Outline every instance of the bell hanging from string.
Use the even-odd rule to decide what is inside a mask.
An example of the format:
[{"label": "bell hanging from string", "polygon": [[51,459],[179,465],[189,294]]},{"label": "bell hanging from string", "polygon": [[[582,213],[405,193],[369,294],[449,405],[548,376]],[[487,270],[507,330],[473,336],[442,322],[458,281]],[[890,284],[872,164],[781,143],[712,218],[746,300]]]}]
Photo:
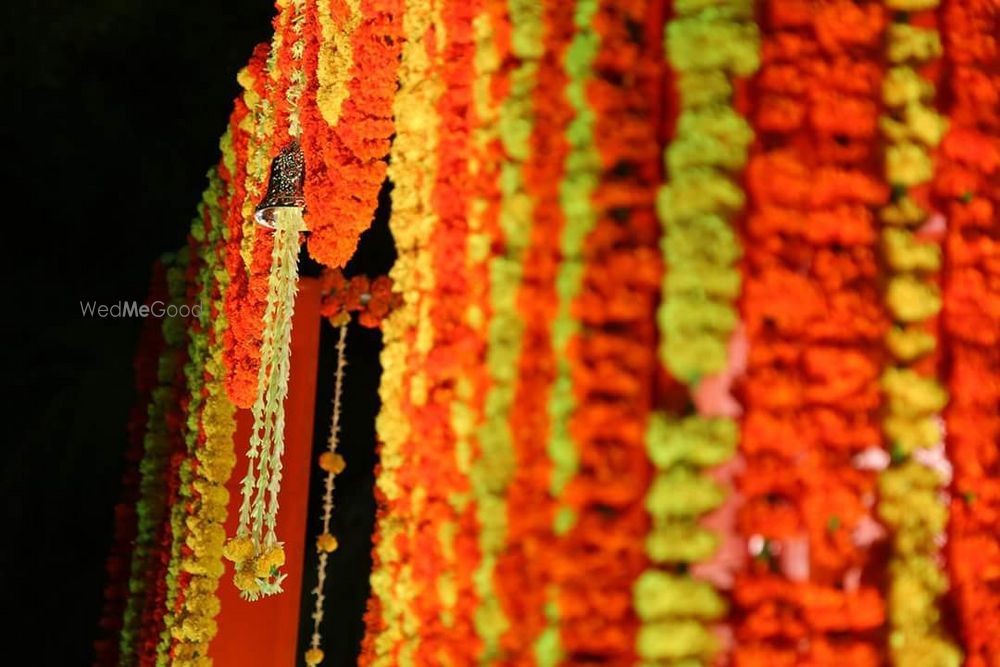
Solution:
[{"label": "bell hanging from string", "polygon": [[275,225],[275,213],[278,208],[303,208],[305,204],[304,190],[304,157],[298,141],[293,141],[284,146],[272,162],[268,186],[265,196],[255,210],[255,219],[258,224],[273,229]]}]

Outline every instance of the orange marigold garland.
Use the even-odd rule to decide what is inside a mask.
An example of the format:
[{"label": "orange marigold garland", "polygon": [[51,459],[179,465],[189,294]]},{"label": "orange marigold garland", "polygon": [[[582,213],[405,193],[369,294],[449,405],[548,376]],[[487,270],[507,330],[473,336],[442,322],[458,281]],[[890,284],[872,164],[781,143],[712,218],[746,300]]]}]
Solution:
[{"label": "orange marigold garland", "polygon": [[433,321],[432,348],[420,349],[427,385],[419,390],[426,395],[413,422],[416,442],[421,443],[415,463],[424,469],[426,494],[422,514],[430,520],[418,524],[413,546],[425,567],[414,561],[415,610],[420,617],[421,631],[413,659],[419,663],[467,664],[475,660],[478,646],[474,624],[473,572],[479,562],[468,555],[476,553],[475,508],[470,502],[469,452],[462,449],[452,423],[457,386],[467,369],[470,334],[465,315],[468,291],[464,271],[468,229],[467,218],[470,196],[469,158],[471,131],[475,121],[472,94],[475,48],[472,21],[483,5],[480,0],[447,0],[435,5],[440,17],[428,42],[428,57],[432,60],[442,89],[435,105],[439,122],[435,161],[437,167],[430,196],[435,222],[429,243],[432,278],[428,283],[427,310],[421,314]]},{"label": "orange marigold garland", "polygon": [[946,554],[968,667],[994,666],[1000,653],[1000,427],[1000,8],[994,0],[943,0],[942,24],[950,102],[947,108],[950,128],[941,145],[941,160],[935,178],[935,192],[946,217],[943,329],[950,403],[945,411],[948,455],[954,467]]},{"label": "orange marigold garland", "polygon": [[418,640],[419,620],[415,607],[414,569],[418,567],[419,556],[411,549],[423,495],[424,469],[414,464],[418,459],[414,423],[419,404],[426,401],[426,377],[420,363],[433,338],[428,297],[433,278],[429,241],[436,221],[430,196],[437,171],[436,152],[439,122],[434,105],[441,88],[433,77],[434,63],[429,50],[433,41],[431,2],[408,3],[400,19],[404,36],[399,88],[395,100],[397,135],[393,143],[389,175],[395,184],[392,196],[393,213],[389,223],[399,255],[389,275],[403,296],[402,305],[383,322],[382,377],[379,390],[382,406],[375,425],[380,441],[380,468],[376,482],[384,507],[377,518],[374,562],[378,564],[371,577],[372,597],[378,599],[380,613],[378,626],[369,626],[371,652],[361,656],[364,664],[383,665],[411,659]]},{"label": "orange marigold garland", "polygon": [[472,97],[475,125],[472,130],[469,169],[472,189],[470,198],[465,256],[469,290],[465,321],[474,334],[468,352],[471,366],[457,386],[451,421],[460,448],[467,447],[471,458],[469,474],[475,517],[476,542],[471,545],[467,557],[476,562],[473,590],[465,594],[474,598],[475,608],[471,615],[476,629],[475,650],[481,661],[497,654],[505,623],[492,570],[502,546],[505,527],[504,492],[512,474],[509,432],[503,424],[509,393],[495,391],[497,382],[506,391],[509,375],[503,375],[503,368],[513,368],[512,347],[520,329],[513,301],[511,279],[516,279],[515,264],[508,262],[506,235],[501,225],[505,202],[501,180],[509,162],[499,118],[510,117],[515,98],[510,98],[511,74],[517,64],[510,55],[512,28],[507,3],[486,2],[472,24],[475,46]]},{"label": "orange marigold garland", "polygon": [[592,23],[601,43],[593,62],[594,78],[586,90],[595,114],[594,134],[601,165],[600,179],[590,200],[596,211],[596,224],[583,243],[584,268],[580,294],[575,305],[581,321],[581,333],[572,350],[573,381],[578,403],[568,423],[576,444],[579,466],[564,492],[576,518],[558,544],[557,576],[560,642],[568,663],[604,661],[623,664],[635,660],[638,623],[632,604],[632,586],[648,563],[641,544],[649,526],[642,503],[651,473],[644,446],[644,431],[650,414],[655,373],[655,303],[660,281],[659,232],[654,209],[655,186],[659,179],[656,123],[648,121],[655,103],[649,94],[649,79],[661,77],[659,45],[645,43],[642,25],[651,5],[647,0],[614,1],[600,1]]},{"label": "orange marigold garland", "polygon": [[256,395],[260,348],[271,251],[270,234],[260,234],[259,239],[254,231],[253,210],[260,200],[259,185],[250,190],[247,185],[257,177],[250,178],[251,156],[259,151],[255,128],[262,120],[258,108],[265,104],[265,88],[267,45],[258,45],[249,63],[239,74],[238,79],[245,92],[236,101],[229,128],[233,146],[233,159],[228,171],[230,195],[227,218],[228,237],[226,264],[230,286],[226,294],[225,311],[229,326],[225,333],[227,378],[226,388],[233,402],[239,407],[250,407]]},{"label": "orange marigold garland", "polygon": [[573,33],[573,2],[536,2],[538,17],[531,16],[534,41],[515,50],[535,70],[530,95],[531,132],[521,172],[524,194],[532,203],[521,270],[521,280],[515,304],[523,324],[509,419],[516,468],[506,494],[506,547],[496,562],[495,581],[508,624],[501,638],[501,658],[517,665],[530,661],[533,651],[539,664],[556,664],[558,641],[557,628],[542,636],[556,606],[551,583],[552,559],[536,555],[551,552],[554,545],[553,524],[554,499],[551,478],[552,464],[547,447],[551,437],[551,414],[543,408],[550,399],[557,363],[553,335],[554,321],[559,305],[557,289],[558,268],[565,259],[560,255],[565,219],[559,196],[568,150],[566,130],[573,115],[565,92],[567,80],[563,64]]},{"label": "orange marigold garland", "polygon": [[747,464],[739,486],[746,499],[739,522],[756,562],[737,582],[733,595],[738,606],[734,660],[737,665],[818,663],[881,664],[883,650],[876,634],[884,622],[884,601],[864,572],[871,556],[867,546],[882,533],[872,517],[876,476],[852,463],[856,455],[879,444],[881,341],[887,329],[877,287],[875,208],[886,204],[890,189],[881,181],[877,129],[883,73],[882,50],[887,18],[881,3],[826,0],[819,2],[766,2],[763,8],[763,64],[756,81],[755,131],[760,139],[747,170],[751,205],[746,226],[747,248],[743,310],[749,343],[741,448]]},{"label": "orange marigold garland", "polygon": [[369,226],[386,172],[385,160],[394,131],[393,108],[402,39],[403,0],[303,0],[305,4],[305,23],[309,31],[305,44],[303,65],[306,78],[305,90],[301,100],[302,146],[308,168],[305,185],[306,221],[311,232],[308,242],[309,252],[320,262],[331,267],[342,267],[353,253],[359,237]]}]

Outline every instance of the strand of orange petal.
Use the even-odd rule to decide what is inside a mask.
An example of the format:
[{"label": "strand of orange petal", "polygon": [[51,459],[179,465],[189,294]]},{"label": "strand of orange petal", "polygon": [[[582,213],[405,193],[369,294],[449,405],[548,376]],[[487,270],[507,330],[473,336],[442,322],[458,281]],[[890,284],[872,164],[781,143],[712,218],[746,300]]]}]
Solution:
[{"label": "strand of orange petal", "polygon": [[736,661],[742,665],[800,662],[875,665],[882,661],[882,646],[875,633],[884,624],[884,602],[877,587],[861,577],[870,556],[865,544],[878,537],[879,527],[871,517],[876,475],[853,467],[854,456],[881,441],[879,379],[886,323],[878,288],[875,209],[888,201],[888,189],[882,181],[877,126],[881,95],[885,11],[880,2],[837,0],[790,2],[771,0],[763,5],[763,66],[756,80],[755,132],[760,139],[747,171],[751,200],[746,227],[747,247],[743,309],[749,344],[741,449],[747,464],[739,485],[746,499],[739,522],[756,562],[737,583],[734,595],[738,610]]}]

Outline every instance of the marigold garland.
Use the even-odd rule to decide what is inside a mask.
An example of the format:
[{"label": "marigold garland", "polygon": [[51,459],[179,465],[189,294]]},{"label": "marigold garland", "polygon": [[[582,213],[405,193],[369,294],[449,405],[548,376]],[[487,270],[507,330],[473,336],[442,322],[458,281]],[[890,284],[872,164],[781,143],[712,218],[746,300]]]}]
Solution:
[{"label": "marigold garland", "polygon": [[417,403],[426,397],[421,391],[426,385],[418,364],[418,344],[428,348],[431,323],[427,317],[428,302],[421,296],[430,286],[432,266],[428,244],[435,220],[430,199],[436,166],[434,147],[439,139],[434,101],[440,92],[431,75],[433,65],[427,45],[432,40],[430,2],[408,4],[400,19],[404,37],[399,75],[400,88],[394,100],[397,136],[393,143],[389,174],[395,185],[392,196],[393,215],[389,223],[399,255],[389,275],[403,296],[403,304],[383,322],[382,380],[379,389],[382,406],[375,425],[380,441],[380,469],[376,484],[385,507],[377,521],[374,561],[379,565],[371,576],[372,594],[379,602],[379,626],[368,628],[371,650],[362,656],[362,664],[384,665],[411,658],[420,625],[413,604],[416,589],[413,584],[412,541],[420,499],[413,497],[414,488],[422,483],[418,470],[408,464],[416,459],[412,417]]},{"label": "marigold garland", "polygon": [[402,39],[403,0],[303,0],[305,4],[305,23],[309,32],[305,42],[303,65],[306,81],[302,98],[302,145],[308,167],[305,185],[306,220],[311,233],[308,242],[310,254],[323,264],[332,267],[342,267],[353,253],[359,237],[370,225],[386,170],[384,159],[389,151],[390,138],[395,131],[393,108]]},{"label": "marigold garland", "polygon": [[[152,610],[160,608],[155,603],[158,587],[163,579],[156,576],[161,570],[163,545],[160,541],[164,517],[167,510],[169,458],[178,425],[179,385],[184,358],[185,332],[183,319],[168,316],[161,323],[164,345],[157,369],[157,385],[152,389],[146,431],[143,441],[143,457],[139,467],[139,498],[136,504],[137,526],[130,567],[129,597],[124,610],[119,649],[119,664],[124,667],[139,664],[141,656],[149,657],[150,652],[145,638],[156,635],[158,627],[146,622]],[[161,261],[165,267],[169,304],[181,305],[185,292],[184,273],[187,259],[185,250],[175,255],[165,255]],[[155,642],[152,647],[155,656]]]},{"label": "marigold garland", "polygon": [[554,665],[560,656],[552,573],[553,561],[535,555],[552,551],[554,544],[553,524],[554,498],[551,479],[553,462],[548,449],[553,427],[549,412],[537,408],[551,401],[558,355],[553,345],[553,321],[558,310],[557,269],[564,261],[560,246],[566,222],[559,195],[569,148],[566,133],[573,112],[565,92],[567,79],[563,63],[573,36],[574,2],[539,2],[531,21],[538,24],[537,42],[514,51],[524,59],[521,66],[533,68],[533,84],[529,91],[531,128],[520,170],[524,197],[532,203],[526,212],[526,246],[521,253],[521,277],[514,302],[523,325],[508,419],[515,463],[514,474],[506,491],[506,547],[497,559],[494,582],[508,624],[501,638],[501,658],[516,665],[534,658],[539,665]]},{"label": "marigold garland", "polygon": [[[702,388],[726,375],[730,344],[738,319],[734,302],[740,291],[740,277],[736,264],[742,254],[733,223],[746,201],[739,178],[754,133],[734,106],[734,78],[750,77],[759,65],[759,37],[752,13],[752,3],[737,1],[710,6],[678,1],[666,32],[666,55],[675,72],[680,111],[674,136],[665,153],[668,181],[659,193],[658,210],[663,232],[660,243],[666,268],[659,311],[660,354],[666,368],[695,396]],[[720,507],[729,489],[710,477],[708,466],[726,464],[735,451],[737,429],[733,414],[712,414],[699,404],[700,416],[674,420],[658,414],[650,423],[647,442],[657,472],[645,501],[654,525],[645,549],[658,569],[648,569],[635,584],[635,607],[643,624],[636,648],[643,659],[708,659],[721,648],[709,625],[726,614],[726,602],[709,582],[691,576],[689,567],[708,560],[719,548],[721,537],[698,524],[701,516]],[[702,449],[709,460],[696,460],[679,453],[665,461],[660,450],[668,447]],[[687,609],[673,601],[694,599]]]},{"label": "marigold garland", "polygon": [[918,68],[940,56],[940,43],[930,11],[915,16],[901,10],[912,9],[906,0],[889,0],[887,7],[899,11],[889,29],[886,48],[889,65],[883,84],[883,99],[887,112],[879,121],[887,144],[885,160],[886,180],[893,186],[893,201],[880,212],[884,223],[881,235],[883,256],[890,275],[886,291],[887,309],[896,321],[885,342],[896,362],[881,377],[888,404],[882,428],[890,448],[889,467],[879,475],[879,516],[891,532],[892,554],[889,563],[888,613],[892,628],[888,643],[894,665],[960,665],[962,655],[943,633],[938,600],[947,588],[947,579],[939,568],[939,540],[945,528],[947,509],[939,500],[944,475],[919,461],[942,450],[939,414],[948,397],[934,376],[936,344],[935,320],[940,306],[936,275],[940,268],[941,251],[933,232],[925,232],[933,214],[928,207],[928,188],[932,173],[932,154],[947,127],[945,121],[933,108],[935,85],[919,73]]},{"label": "marigold garland", "polygon": [[1000,11],[992,0],[943,1],[941,14],[948,93],[949,130],[942,143],[934,184],[935,194],[948,223],[945,241],[942,324],[949,402],[945,412],[947,450],[954,469],[946,549],[952,592],[968,667],[995,665],[1000,649],[1000,463],[997,451],[1000,435],[1000,203]]},{"label": "marigold garland", "polygon": [[[143,323],[133,363],[135,374],[135,391],[137,396],[131,412],[128,428],[128,448],[126,453],[120,500],[114,507],[115,527],[112,545],[106,563],[107,578],[99,626],[100,636],[95,642],[95,667],[111,667],[119,663],[119,634],[122,630],[123,616],[129,597],[129,578],[132,553],[137,531],[137,504],[140,498],[141,477],[138,469],[143,456],[145,436],[148,424],[147,411],[153,389],[157,385],[158,365],[164,342],[161,322],[149,317]],[[148,295],[143,303],[147,306],[168,299],[164,265],[158,260],[153,266]]]},{"label": "marigold garland", "polygon": [[223,525],[227,513],[228,493],[225,486],[234,465],[233,434],[235,429],[234,408],[224,391],[223,336],[227,323],[219,309],[227,287],[227,275],[222,265],[225,242],[224,211],[226,204],[226,185],[218,172],[211,172],[202,207],[203,230],[199,239],[197,225],[191,229],[196,241],[203,243],[203,269],[199,280],[202,317],[192,323],[192,342],[204,347],[191,357],[201,362],[191,370],[202,375],[202,380],[188,385],[201,387],[201,399],[196,401],[193,391],[188,407],[188,430],[192,436],[189,452],[189,486],[184,511],[183,545],[179,551],[180,590],[167,624],[170,640],[169,658],[172,665],[200,665],[207,659],[209,644],[216,631],[214,616],[220,611],[215,591],[223,571],[222,550],[225,537]]},{"label": "marigold garland", "polygon": [[747,171],[751,205],[748,215],[743,310],[749,343],[741,448],[747,464],[739,486],[746,499],[739,522],[756,562],[737,581],[733,597],[738,606],[734,660],[739,665],[843,662],[858,665],[881,664],[883,648],[874,633],[883,625],[884,604],[880,592],[864,574],[872,553],[866,548],[881,532],[871,515],[875,478],[871,471],[856,469],[853,457],[880,441],[878,377],[881,371],[881,340],[887,328],[877,291],[875,208],[887,204],[889,189],[880,179],[876,137],[883,74],[881,49],[888,19],[881,3],[826,0],[817,3],[769,1],[763,7],[762,67],[755,83],[754,129],[759,137]]},{"label": "marigold garland", "polygon": [[643,21],[654,5],[646,0],[623,2],[600,1],[592,20],[599,44],[592,66],[595,76],[587,87],[587,98],[595,114],[594,135],[602,172],[590,198],[597,219],[582,244],[583,272],[580,291],[574,305],[582,330],[571,352],[573,384],[578,403],[567,427],[574,437],[579,464],[564,490],[575,519],[557,544],[559,636],[565,662],[594,661],[624,662],[635,660],[638,619],[632,606],[632,585],[648,564],[641,543],[649,525],[641,504],[651,475],[643,435],[652,405],[655,370],[655,305],[662,270],[656,248],[659,232],[654,210],[655,189],[660,177],[656,122],[648,122],[657,104],[650,94],[651,83],[661,78],[662,49],[642,31]]},{"label": "marigold garland", "polygon": [[471,595],[476,606],[471,615],[476,632],[474,648],[477,656],[496,655],[504,623],[492,571],[503,544],[506,522],[503,494],[511,474],[509,431],[486,429],[487,423],[505,430],[493,386],[496,378],[492,363],[508,336],[516,336],[518,329],[498,328],[494,318],[499,304],[504,325],[515,324],[508,297],[498,300],[499,296],[509,294],[504,263],[493,256],[493,246],[504,247],[505,236],[500,223],[504,200],[501,183],[507,153],[499,132],[499,118],[509,110],[506,103],[510,88],[510,43],[512,29],[506,3],[487,2],[472,23],[475,44],[472,98],[476,124],[472,131],[469,169],[473,187],[469,208],[469,227],[465,256],[470,275],[466,323],[476,334],[468,353],[473,366],[458,386],[457,401],[453,404],[452,425],[459,440],[457,446],[467,446],[470,452],[469,477],[475,511],[476,541],[470,546],[469,555],[476,564]]}]

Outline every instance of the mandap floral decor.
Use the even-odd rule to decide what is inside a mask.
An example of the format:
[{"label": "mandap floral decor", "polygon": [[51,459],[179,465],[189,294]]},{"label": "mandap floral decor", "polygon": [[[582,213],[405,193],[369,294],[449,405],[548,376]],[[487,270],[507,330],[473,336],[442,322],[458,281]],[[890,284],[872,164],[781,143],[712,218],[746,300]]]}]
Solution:
[{"label": "mandap floral decor", "polygon": [[[241,87],[185,247],[162,258],[153,271],[149,301],[207,304],[198,316],[147,321],[136,357],[136,401],[95,665],[210,665],[222,587],[237,587],[246,603],[282,593],[286,555],[278,522],[291,330],[301,247],[322,266],[323,314],[338,331],[333,420],[316,467],[324,486],[312,639],[299,660],[323,665],[324,584],[338,540],[331,528],[334,478],[353,463],[338,452],[347,324],[381,329],[381,408],[377,418],[376,523],[361,665],[653,665],[990,667],[1000,665],[1000,1],[986,0],[278,0],[272,42],[258,46],[238,78]],[[384,180],[392,182],[390,228],[397,258],[387,277],[348,276],[342,271],[372,220]],[[229,478],[243,479],[237,530],[226,535]],[[253,418],[248,439],[235,437],[239,410]]]}]

